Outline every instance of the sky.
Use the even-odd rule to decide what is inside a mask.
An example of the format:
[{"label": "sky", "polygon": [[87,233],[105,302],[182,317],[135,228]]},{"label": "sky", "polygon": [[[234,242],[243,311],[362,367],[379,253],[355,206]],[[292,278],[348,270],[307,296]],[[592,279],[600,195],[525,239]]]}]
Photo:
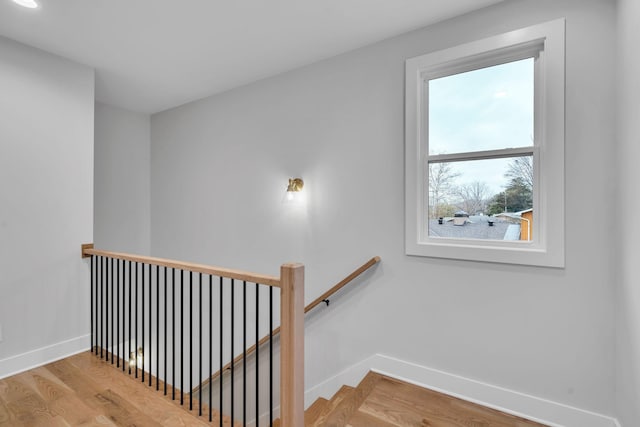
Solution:
[{"label": "sky", "polygon": [[[435,79],[429,81],[429,154],[447,154],[529,146],[533,145],[534,79],[534,58],[526,59]],[[455,170],[462,174],[457,180],[458,185],[467,184],[477,181],[487,183],[492,195],[503,190],[508,181],[503,177],[511,158],[451,163]]]}]

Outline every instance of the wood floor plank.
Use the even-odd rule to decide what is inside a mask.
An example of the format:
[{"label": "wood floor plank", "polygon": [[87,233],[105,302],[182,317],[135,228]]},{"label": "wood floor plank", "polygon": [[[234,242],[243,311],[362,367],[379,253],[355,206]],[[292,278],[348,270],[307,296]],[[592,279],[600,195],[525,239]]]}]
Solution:
[{"label": "wood floor plank", "polygon": [[10,413],[6,407],[3,402],[0,401],[0,426],[4,425],[2,424],[4,423],[8,423],[11,419]]},{"label": "wood floor plank", "polygon": [[71,394],[48,404],[52,412],[60,416],[73,426],[82,425],[89,423],[96,417],[96,411],[79,398],[75,394]]},{"label": "wood floor plank", "polygon": [[[131,377],[90,353],[86,352],[42,367],[0,380],[0,427],[114,427],[124,426],[147,427],[194,427],[209,426],[207,417],[197,418],[198,402],[194,400],[194,412],[190,412],[175,402],[155,389],[156,379],[152,378],[152,388]],[[222,425],[231,426],[229,420],[225,417]],[[213,421],[219,425],[217,413]],[[158,386],[163,388],[164,384],[159,381]]]},{"label": "wood floor plank", "polygon": [[2,385],[0,388],[0,399],[7,404],[17,400],[20,400],[29,396],[35,393],[29,387],[25,385],[14,376],[2,380]]},{"label": "wood floor plank", "polygon": [[33,372],[35,373],[30,373],[35,385],[35,389],[43,400],[46,402],[51,402],[65,397],[72,393],[72,391],[66,387],[60,385],[56,382],[51,380],[46,376]]},{"label": "wood floor plank", "polygon": [[360,411],[356,411],[347,422],[346,427],[397,427],[397,424],[391,424],[380,419],[369,415],[365,413]]},{"label": "wood floor plank", "polygon": [[32,426],[37,427],[41,426],[54,425],[55,419],[57,415],[51,412],[47,406],[46,402],[35,393],[30,393],[30,394],[19,399],[15,399],[6,404],[7,408],[17,422],[19,422],[26,426]]},{"label": "wood floor plank", "polygon": [[78,427],[119,427],[115,424],[105,416],[103,415],[99,415],[97,416],[96,416],[92,419],[82,424],[79,424]]},{"label": "wood floor plank", "polygon": [[[186,423],[190,423],[195,426],[205,426],[204,422],[194,418],[194,413],[187,412],[188,406],[180,407],[165,400],[161,392],[156,392],[155,387],[148,387],[147,376],[145,376],[145,383],[142,383],[140,375],[138,379],[132,378],[118,370],[107,365],[105,370],[104,362],[90,358],[74,357],[69,361],[75,366],[84,370],[91,376],[99,379],[99,381],[108,383],[112,389],[122,395],[127,396],[128,401],[140,411],[146,414],[157,422],[163,423],[168,420],[182,419]],[[152,379],[152,384],[156,383]]]},{"label": "wood floor plank", "polygon": [[[208,407],[203,405],[202,417],[197,416],[200,404],[194,395],[193,410],[189,410],[190,397],[187,392],[183,397],[184,404],[180,406],[180,390],[176,389],[176,400],[171,400],[172,389],[168,388],[167,397],[163,394],[164,383],[151,376],[151,386],[149,386],[149,376],[145,372],[145,380],[143,384],[140,371],[137,380],[134,375],[130,376],[99,358],[92,357],[87,353],[82,353],[66,359],[69,363],[93,376],[109,383],[111,388],[127,395],[131,403],[137,406],[139,410],[145,412],[164,425],[174,425],[179,426],[186,425],[195,427],[208,425]],[[212,424],[219,425],[220,419],[218,411],[212,410]],[[229,416],[223,416],[223,426],[232,426]],[[235,422],[235,426],[242,426],[241,422]],[[156,391],[156,381],[159,387],[160,391]],[[159,402],[164,402],[158,407]]]}]

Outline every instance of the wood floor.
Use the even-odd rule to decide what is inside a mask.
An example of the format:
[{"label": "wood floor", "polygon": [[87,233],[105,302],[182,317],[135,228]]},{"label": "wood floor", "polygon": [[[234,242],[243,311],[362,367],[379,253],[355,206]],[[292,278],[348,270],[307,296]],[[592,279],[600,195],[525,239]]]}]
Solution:
[{"label": "wood floor", "polygon": [[[86,352],[10,377],[0,380],[0,427],[54,427],[65,426],[97,427],[126,426],[130,427],[163,426],[211,426],[208,422],[208,408],[203,408],[207,416],[199,419],[197,402],[194,402],[194,411],[188,412],[188,395],[185,399],[185,408],[179,406],[179,391],[175,402],[171,400],[171,391],[166,398],[163,393],[155,391],[156,386],[154,378],[152,388],[127,376],[120,371],[91,354]],[[214,416],[214,425],[220,425],[217,412]],[[230,425],[229,420],[224,418],[224,425]],[[160,383],[161,390],[164,384]]]},{"label": "wood floor", "polygon": [[[179,391],[173,402],[170,389],[166,397],[162,391],[165,384],[159,383],[160,392],[155,392],[156,384],[154,378],[151,387],[124,374],[113,366],[87,352],[0,380],[0,427],[89,427],[202,426],[219,425],[218,413],[213,412],[213,424],[208,424],[208,409],[203,406],[204,417],[198,417],[198,402],[194,401],[193,410],[189,411],[188,395],[184,397],[185,407],[179,405]],[[540,424],[370,372],[356,388],[344,386],[329,400],[320,398],[305,411],[305,427],[383,427],[404,426],[427,427],[545,427]],[[223,424],[230,427],[230,420],[223,416]]]},{"label": "wood floor", "polygon": [[426,389],[370,372],[356,388],[344,386],[330,400],[318,399],[305,413],[305,427],[323,426],[334,427],[385,427],[404,426],[427,427],[545,427],[540,424]]}]

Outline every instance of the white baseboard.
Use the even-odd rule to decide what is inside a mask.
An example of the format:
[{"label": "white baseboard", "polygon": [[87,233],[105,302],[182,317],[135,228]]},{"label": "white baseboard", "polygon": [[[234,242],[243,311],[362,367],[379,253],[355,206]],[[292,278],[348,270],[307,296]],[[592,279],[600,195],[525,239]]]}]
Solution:
[{"label": "white baseboard", "polygon": [[407,362],[387,356],[376,354],[348,368],[334,376],[308,389],[305,395],[305,406],[307,407],[319,397],[329,398],[335,394],[342,385],[356,386],[368,372],[372,371],[429,389],[443,393],[554,427],[622,427],[615,418],[511,390]]},{"label": "white baseboard", "polygon": [[78,337],[27,352],[0,360],[0,379],[14,375],[52,362],[90,349],[90,334]]}]

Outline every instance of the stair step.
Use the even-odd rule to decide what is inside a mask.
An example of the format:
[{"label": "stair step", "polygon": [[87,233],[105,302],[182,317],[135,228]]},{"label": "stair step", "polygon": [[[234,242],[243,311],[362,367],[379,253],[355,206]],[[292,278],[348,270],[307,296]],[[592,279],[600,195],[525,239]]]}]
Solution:
[{"label": "stair step", "polygon": [[354,390],[337,405],[325,419],[325,425],[328,427],[344,427],[353,413],[356,412],[361,405],[381,380],[383,377],[376,373],[370,371]]},{"label": "stair step", "polygon": [[[317,419],[323,412],[328,406],[330,402],[327,399],[320,397],[305,411],[304,417],[305,423],[305,427],[313,426]],[[273,427],[280,427],[280,420],[278,417],[273,423]]]},{"label": "stair step", "polygon": [[317,427],[326,425],[326,419],[330,416],[332,412],[344,399],[348,398],[355,389],[355,388],[346,385],[341,387],[335,395],[329,400],[327,405],[321,413],[312,424],[309,425],[309,427]]},{"label": "stair step", "polygon": [[[422,427],[476,425],[503,427],[545,427],[543,424],[505,413],[467,401],[375,373],[369,372],[356,388],[344,386],[329,400],[319,397],[305,412],[305,427],[381,427],[418,426]],[[278,419],[274,424],[275,427],[281,427]]]},{"label": "stair step", "polygon": [[[389,425],[404,426],[434,426],[457,425],[477,425],[501,427],[544,427],[541,424],[457,398],[395,379],[387,377],[383,377],[347,423],[355,427],[385,426]],[[362,416],[375,418],[384,424],[375,424],[368,418]],[[356,424],[357,419],[367,421]]]},{"label": "stair step", "polygon": [[305,412],[305,426],[312,426],[321,415],[328,406],[330,401],[321,397],[316,400]]}]

